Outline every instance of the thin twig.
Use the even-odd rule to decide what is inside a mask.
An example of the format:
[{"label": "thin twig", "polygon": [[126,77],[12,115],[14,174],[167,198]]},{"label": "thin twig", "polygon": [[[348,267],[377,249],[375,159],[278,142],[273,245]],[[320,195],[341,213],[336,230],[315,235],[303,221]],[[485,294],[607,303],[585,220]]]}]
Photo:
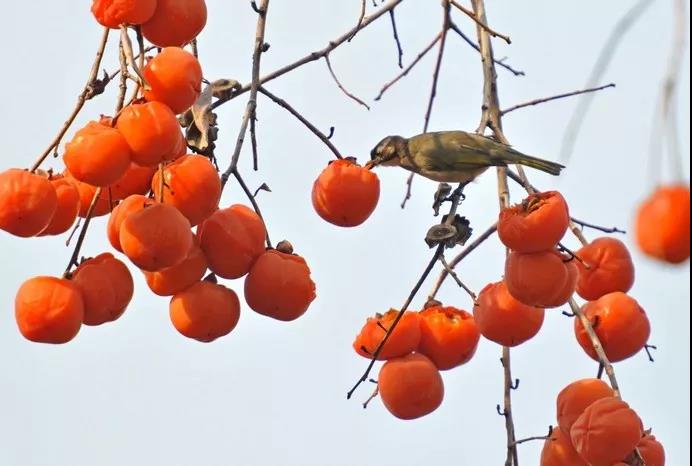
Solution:
[{"label": "thin twig", "polygon": [[551,425],[546,436],[538,436],[530,437],[515,441],[514,445],[516,446],[525,443],[533,441],[537,441],[550,439],[552,436],[554,429]]},{"label": "thin twig", "polygon": [[324,56],[327,67],[331,76],[337,85],[340,90],[348,97],[352,100],[363,106],[368,110],[370,110],[369,105],[346,89],[344,85],[340,81],[336,75],[334,71],[330,61],[329,54]]},{"label": "thin twig", "polygon": [[119,60],[120,68],[119,91],[115,107],[114,118],[117,118],[124,106],[127,90],[127,81],[129,78],[129,74],[127,64],[127,58],[122,41],[119,42]]},{"label": "thin twig", "polygon": [[399,35],[395,15],[395,10],[393,9],[389,11],[390,20],[392,27],[393,37],[395,41],[397,48],[398,60],[398,64],[399,68],[403,68],[403,54],[404,54],[401,42]]},{"label": "thin twig", "polygon": [[451,4],[461,11],[473,20],[476,24],[482,28],[489,34],[494,37],[503,39],[507,44],[511,44],[511,39],[506,35],[497,32],[492,29],[475,15],[473,11],[465,7],[459,3],[455,0],[451,0]]},{"label": "thin twig", "polygon": [[266,19],[268,14],[269,0],[262,0],[260,7],[257,21],[252,66],[252,80],[250,90],[250,96],[247,103],[246,108],[241,124],[234,151],[228,169],[221,175],[222,187],[224,187],[230,176],[236,169],[250,120],[255,118],[256,114],[257,99],[257,95],[260,84],[260,64],[265,42],[264,42],[266,23]]},{"label": "thin twig", "polygon": [[413,181],[415,177],[415,173],[411,173],[407,178],[406,185],[407,186],[404,198],[400,206],[403,210],[405,207],[407,202],[411,199],[412,195],[412,187]]},{"label": "thin twig", "polygon": [[361,30],[362,24],[366,14],[366,0],[361,0],[361,8],[358,20],[356,26],[353,31],[352,35],[348,38],[347,42],[351,42],[357,33]]},{"label": "thin twig", "polygon": [[258,203],[257,202],[255,197],[248,187],[244,180],[236,168],[232,173],[235,178],[248,199],[250,201],[253,208],[259,217],[261,218],[265,225],[265,234],[266,244],[269,249],[272,249],[272,242],[271,242],[268,229],[266,225],[266,222],[262,214]]},{"label": "thin twig", "polygon": [[63,274],[63,278],[67,278],[70,276],[70,272],[73,265],[77,265],[81,248],[85,239],[86,235],[94,210],[102,192],[102,188],[98,187],[95,191],[92,199],[85,216],[84,222],[79,235],[72,254]]},{"label": "thin twig", "polygon": [[477,301],[477,297],[476,293],[471,290],[459,277],[458,274],[450,267],[443,254],[440,258],[440,261],[448,274],[452,277],[459,287],[463,289],[472,299],[474,303]]},{"label": "thin twig", "polygon": [[440,40],[442,36],[442,30],[435,37],[431,43],[427,45],[407,67],[392,80],[385,84],[382,88],[379,93],[374,100],[379,101],[388,90],[394,85],[406,76],[420,61]]},{"label": "thin twig", "polygon": [[566,98],[583,94],[595,92],[610,88],[616,87],[615,83],[609,83],[609,84],[597,87],[560,94],[550,97],[537,99],[510,107],[500,112],[502,116],[519,109],[544,103],[560,99]]},{"label": "thin twig", "polygon": [[110,29],[106,27],[103,31],[97,50],[95,59],[93,63],[86,83],[82,91],[78,97],[77,102],[72,112],[64,123],[56,136],[49,145],[33,164],[30,171],[35,172],[54,149],[56,152],[63,138],[81,111],[85,103],[94,95],[94,85],[96,81],[109,35]]},{"label": "thin twig", "polygon": [[343,157],[337,148],[330,140],[330,136],[326,135],[310,122],[299,112],[284,100],[270,92],[265,88],[261,86],[258,91],[286,110],[304,125],[316,136],[332,151],[336,158],[341,159]]},{"label": "thin twig", "polygon": [[[652,0],[639,0],[617,23],[606,42],[586,83],[585,88],[590,88],[596,86],[599,81],[601,81],[604,74],[612,60],[619,45],[622,39],[629,30],[653,2]],[[594,98],[594,94],[586,94],[580,99],[576,108],[568,124],[563,138],[560,156],[560,160],[565,161],[569,160],[573,152],[574,148],[581,126]]]},{"label": "thin twig", "polygon": [[443,23],[437,60],[435,65],[431,90],[427,108],[425,115],[423,133],[427,133],[431,116],[435,98],[437,93],[437,89],[441,67],[445,49],[446,42],[451,20],[450,10],[451,8],[449,0],[445,0],[443,3]]},{"label": "thin twig", "polygon": [[367,398],[363,404],[363,408],[366,409],[371,401],[373,401],[379,394],[379,386],[375,384],[375,387],[371,395]]},{"label": "thin twig", "polygon": [[[480,52],[480,47],[472,40],[452,21],[449,27],[455,32],[468,44],[477,51]],[[507,64],[503,61],[494,59],[495,64],[505,69],[511,73],[515,76],[525,76],[525,72],[515,69],[511,66]]]},{"label": "thin twig", "polygon": [[589,228],[597,230],[602,232],[611,234],[613,233],[626,234],[626,231],[620,229],[616,227],[612,227],[610,228],[597,225],[590,223],[571,217],[571,221],[579,225],[584,228]]}]

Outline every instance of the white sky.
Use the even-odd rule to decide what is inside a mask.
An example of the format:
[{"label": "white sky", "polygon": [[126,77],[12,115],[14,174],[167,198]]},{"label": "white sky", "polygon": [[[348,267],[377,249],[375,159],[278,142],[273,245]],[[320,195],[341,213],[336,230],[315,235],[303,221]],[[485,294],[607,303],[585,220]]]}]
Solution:
[{"label": "white sky", "polygon": [[[394,169],[381,170],[382,202],[364,227],[345,231],[326,224],[312,211],[309,198],[312,181],[331,156],[326,148],[286,113],[263,98],[259,103],[260,173],[250,173],[248,150],[240,163],[251,187],[266,182],[274,192],[259,195],[273,239],[289,238],[311,264],[319,298],[301,320],[288,324],[268,320],[244,308],[238,328],[228,337],[206,346],[177,335],[168,320],[167,301],[150,294],[138,273],[136,298],[120,321],[97,328],[84,328],[74,342],[60,347],[31,344],[20,337],[13,318],[13,297],[22,281],[37,274],[60,274],[70,254],[62,238],[22,240],[1,233],[0,312],[0,464],[4,466],[235,465],[241,466],[498,465],[504,461],[504,425],[494,410],[503,395],[499,347],[485,340],[471,363],[444,375],[447,396],[440,410],[415,422],[397,421],[376,401],[365,411],[359,406],[371,390],[366,385],[348,402],[344,395],[367,364],[349,347],[366,316],[401,304],[431,255],[421,238],[434,221],[429,210],[435,183],[418,180],[408,209],[399,210],[406,174]],[[633,210],[654,182],[645,173],[653,111],[670,43],[672,1],[658,1],[628,35],[604,80],[619,86],[598,95],[576,149],[576,156],[560,180],[530,173],[535,185],[561,189],[577,217],[630,230]],[[33,1],[4,4],[0,41],[5,45],[0,90],[5,147],[2,168],[30,166],[68,115],[88,73],[101,32],[88,10],[88,2]],[[528,2],[487,1],[491,26],[513,37],[513,46],[497,43],[497,55],[528,74],[519,79],[499,70],[500,101],[507,105],[581,87],[611,27],[632,1]],[[653,330],[651,342],[660,346],[653,365],[642,354],[616,367],[624,395],[667,446],[671,465],[689,464],[689,264],[674,268],[658,266],[635,253],[638,280],[632,293],[649,312]],[[325,130],[336,125],[334,141],[344,153],[366,158],[372,146],[387,134],[413,135],[421,130],[434,60],[434,53],[368,112],[344,97],[332,82],[322,61],[267,85]],[[513,368],[522,385],[514,395],[518,437],[541,435],[555,419],[554,396],[568,382],[595,374],[596,368],[574,341],[571,321],[552,310],[539,336],[513,352]],[[359,1],[272,1],[266,37],[272,48],[263,58],[263,70],[270,71],[324,45],[356,23]],[[199,41],[206,77],[248,80],[255,19],[247,1],[208,0],[210,19]],[[478,54],[451,35],[430,129],[475,129],[479,118],[481,74]],[[387,17],[332,54],[333,67],[349,90],[370,101],[384,83],[399,72]],[[576,100],[566,100],[515,113],[505,119],[505,133],[520,151],[556,159],[561,137]],[[396,11],[407,64],[438,31],[442,20],[438,3],[409,0]],[[495,237],[463,263],[459,274],[475,290],[501,277],[503,252]],[[495,177],[489,173],[469,189],[462,210],[480,233],[496,217]],[[218,155],[226,162],[232,150],[245,97],[223,107]],[[679,103],[684,152],[689,158],[689,60],[685,60]],[[107,249],[103,219],[95,221],[83,252],[92,256]],[[87,105],[80,122],[111,111],[115,97],[113,85],[108,93]],[[446,303],[470,310],[469,298],[449,282],[441,294]],[[541,443],[520,446],[521,464],[537,465]],[[245,201],[234,185],[224,194],[223,205]],[[472,36],[475,27],[457,14],[457,23]],[[113,69],[117,48],[112,40],[106,64]],[[242,281],[229,285],[240,292]]]}]

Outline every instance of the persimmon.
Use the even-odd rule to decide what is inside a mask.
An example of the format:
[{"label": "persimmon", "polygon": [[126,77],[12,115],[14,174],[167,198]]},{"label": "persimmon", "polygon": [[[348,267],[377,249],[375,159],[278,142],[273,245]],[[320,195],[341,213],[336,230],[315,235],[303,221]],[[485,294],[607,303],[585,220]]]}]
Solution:
[{"label": "persimmon", "polygon": [[258,257],[245,279],[244,289],[246,302],[257,313],[282,321],[292,321],[303,315],[316,296],[315,285],[310,276],[310,270],[304,258],[293,253],[292,247],[286,241],[278,244],[276,249],[271,249]]},{"label": "persimmon", "polygon": [[497,226],[499,238],[505,246],[517,252],[530,253],[552,250],[562,238],[568,229],[570,219],[568,206],[563,196],[557,191],[531,194],[519,204],[503,209],[500,213]]},{"label": "persimmon", "polygon": [[101,122],[91,121],[84,127],[76,132],[72,140],[66,144],[63,160],[72,177],[80,181],[99,187],[105,187],[117,181],[126,171],[130,164],[132,154],[126,140],[119,130]]},{"label": "persimmon", "polygon": [[666,457],[663,445],[658,441],[654,435],[646,434],[640,441],[637,447],[642,456],[645,461],[646,466],[665,466]]},{"label": "persimmon", "polygon": [[84,302],[84,313],[83,324],[92,326],[99,325],[116,320],[123,314],[133,297],[134,287],[132,275],[125,264],[109,253],[105,253],[82,262],[73,273],[72,278],[73,283],[80,289]]},{"label": "persimmon", "polygon": [[[590,302],[584,305],[582,310],[591,323],[602,344],[605,353],[611,362],[619,362],[635,355],[644,348],[650,335],[650,322],[644,310],[635,299],[621,292],[616,292],[604,296],[598,300]],[[574,328],[577,340],[587,354],[593,359],[598,361],[598,357],[589,337],[580,320],[575,318]]]},{"label": "persimmon", "polygon": [[378,380],[379,394],[387,410],[399,419],[410,420],[422,417],[433,412],[441,405],[444,395],[444,386],[442,378],[437,368],[429,358],[421,354],[415,353],[392,359],[384,364],[380,370]]},{"label": "persimmon", "polygon": [[40,233],[41,236],[52,235],[58,235],[68,231],[75,222],[80,210],[80,193],[73,179],[66,178],[61,175],[57,175],[50,178],[50,181],[54,188],[57,196],[57,202],[56,209],[49,224]]},{"label": "persimmon", "polygon": [[109,241],[113,248],[122,253],[122,248],[120,242],[120,230],[122,223],[126,217],[132,213],[143,209],[156,203],[156,201],[140,194],[133,194],[125,199],[117,206],[112,211],[107,224],[107,236]]},{"label": "persimmon", "polygon": [[221,285],[206,281],[199,281],[171,298],[169,309],[170,318],[177,331],[187,337],[203,342],[210,342],[231,332],[237,325],[240,315],[240,307],[239,300],[235,292]]},{"label": "persimmon", "polygon": [[144,90],[144,96],[147,101],[157,101],[168,105],[174,113],[181,114],[193,105],[201,93],[202,69],[198,60],[194,55],[179,47],[166,47],[146,64],[143,70],[143,74],[151,89]]},{"label": "persimmon", "polygon": [[142,25],[142,33],[146,39],[158,47],[181,46],[193,40],[202,30],[206,24],[207,18],[207,10],[205,0],[158,0],[156,9],[152,17]]},{"label": "persimmon", "polygon": [[376,207],[379,199],[380,189],[379,179],[375,173],[357,164],[351,159],[340,159],[330,163],[321,173],[314,183],[312,190],[312,203],[315,210],[321,218],[332,224],[343,227],[352,227],[360,225],[372,214]]},{"label": "persimmon", "polygon": [[149,20],[153,15],[157,4],[157,0],[93,0],[91,10],[97,21],[102,25],[111,28],[117,29],[122,24],[141,24]]},{"label": "persimmon", "polygon": [[503,346],[513,347],[521,344],[537,335],[543,324],[545,313],[544,309],[526,305],[519,301],[510,294],[504,281],[488,284],[479,294],[473,313],[477,327],[484,337]]},{"label": "persimmon", "polygon": [[[386,360],[407,355],[417,350],[421,337],[421,319],[418,312],[406,311],[383,347],[377,358],[379,360]],[[352,345],[355,351],[362,356],[371,359],[387,333],[400,311],[392,309],[383,314],[377,314],[373,317],[368,317],[365,324],[356,337]]]},{"label": "persimmon", "polygon": [[195,283],[202,279],[207,268],[207,260],[202,251],[197,244],[193,244],[186,258],[181,262],[171,267],[154,272],[144,272],[146,281],[150,289],[156,294],[160,296],[171,296],[183,291]]},{"label": "persimmon", "polygon": [[418,346],[418,352],[430,358],[439,370],[448,370],[466,363],[474,356],[481,336],[480,332],[473,316],[466,311],[452,307],[436,306],[431,306],[420,312],[420,342]]},{"label": "persimmon", "polygon": [[570,384],[561,391],[557,398],[557,418],[559,427],[565,434],[569,435],[572,426],[576,420],[584,411],[589,406],[594,402],[600,399],[615,396],[613,389],[606,383],[602,380],[589,378],[576,381]]},{"label": "persimmon", "polygon": [[200,242],[200,246],[208,260],[209,269],[217,275],[224,278],[231,279],[239,278],[247,274],[256,260],[265,252],[265,238],[266,230],[262,220],[252,209],[243,205],[237,204],[226,208],[217,210],[206,220],[198,226],[197,233]]},{"label": "persimmon", "polygon": [[596,401],[590,405],[574,423],[570,432],[572,442],[576,450],[585,461],[592,466],[610,466],[624,459],[635,450],[642,436],[642,423],[635,411],[631,409],[627,403],[614,397],[608,397]]},{"label": "persimmon", "polygon": [[511,252],[507,258],[505,266],[505,282],[510,293],[518,300],[528,305],[547,308],[553,308],[566,304],[574,293],[578,276],[578,270],[575,264],[575,260],[554,250],[527,254],[515,252]]},{"label": "persimmon", "polygon": [[213,164],[207,157],[200,155],[186,155],[165,166],[163,172],[164,184],[162,195],[161,190],[161,174],[158,170],[152,179],[151,188],[157,200],[174,205],[188,219],[193,227],[204,220],[217,210],[221,194],[221,181]]},{"label": "persimmon", "polygon": [[606,294],[617,291],[625,292],[629,291],[634,283],[635,270],[631,256],[626,246],[619,240],[607,237],[602,237],[581,248],[576,254],[584,263],[576,262],[579,272],[576,289],[577,293],[586,300],[595,300]]},{"label": "persimmon", "polygon": [[579,455],[572,444],[569,434],[565,434],[560,428],[554,428],[549,438],[545,442],[541,453],[540,466],[589,466]]},{"label": "persimmon", "polygon": [[[63,175],[73,181],[79,193],[80,199],[78,217],[85,218],[93,199],[96,194],[97,188],[87,183],[81,182],[73,178],[67,169]],[[92,218],[103,216],[109,214],[113,208],[118,205],[118,201],[110,194],[108,189],[102,189],[94,207],[92,214]]]},{"label": "persimmon", "polygon": [[688,185],[671,185],[660,187],[647,199],[640,205],[637,212],[635,226],[637,243],[642,252],[653,258],[675,264],[685,262],[690,256],[690,190]]},{"label": "persimmon", "polygon": [[117,120],[116,127],[120,132],[131,149],[131,159],[137,164],[143,166],[155,166],[171,156],[179,147],[180,135],[180,126],[174,113],[167,105],[155,101],[141,104],[133,104],[124,108]]},{"label": "persimmon", "polygon": [[153,167],[140,166],[132,162],[125,173],[115,182],[109,186],[110,196],[116,200],[121,200],[126,198],[131,195],[138,194],[143,195],[149,193],[152,178],[157,169]]},{"label": "persimmon", "polygon": [[19,169],[10,169],[0,173],[0,229],[19,237],[29,237],[37,235],[49,225],[58,205],[58,200],[55,188],[46,177]]},{"label": "persimmon", "polygon": [[84,303],[81,293],[76,285],[67,279],[45,276],[38,276],[25,281],[18,290],[15,300],[15,317],[21,334],[30,341],[56,344],[65,343],[73,339],[79,331],[82,323],[84,312]]},{"label": "persimmon", "polygon": [[155,271],[176,265],[185,259],[193,244],[191,227],[188,221],[175,207],[165,204],[157,203],[131,213],[125,217],[120,226],[119,239],[123,252],[136,266],[145,271]]}]

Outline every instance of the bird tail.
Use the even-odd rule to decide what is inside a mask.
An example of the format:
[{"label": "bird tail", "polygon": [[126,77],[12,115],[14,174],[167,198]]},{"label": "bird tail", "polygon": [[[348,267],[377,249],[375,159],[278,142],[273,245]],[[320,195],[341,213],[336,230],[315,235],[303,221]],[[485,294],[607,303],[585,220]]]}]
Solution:
[{"label": "bird tail", "polygon": [[556,176],[560,174],[562,169],[566,166],[550,161],[527,155],[512,149],[509,149],[509,156],[506,162],[522,165],[542,171],[550,174]]}]

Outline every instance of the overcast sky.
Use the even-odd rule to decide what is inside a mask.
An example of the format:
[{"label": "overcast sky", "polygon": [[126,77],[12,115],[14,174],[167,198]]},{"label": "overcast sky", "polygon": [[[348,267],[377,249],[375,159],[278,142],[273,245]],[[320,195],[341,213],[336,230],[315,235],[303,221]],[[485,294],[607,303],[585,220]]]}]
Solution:
[{"label": "overcast sky", "polygon": [[[0,306],[0,463],[4,466],[190,466],[500,465],[504,462],[505,426],[494,407],[503,400],[499,346],[484,340],[471,363],[445,374],[446,398],[434,414],[413,422],[396,421],[377,400],[365,411],[360,406],[372,389],[364,385],[349,402],[344,395],[368,364],[351,350],[351,341],[368,315],[401,305],[432,254],[421,239],[434,220],[430,209],[435,183],[418,179],[408,209],[399,209],[406,174],[396,169],[380,169],[382,194],[379,208],[362,228],[343,230],[325,223],[311,210],[311,183],[330,158],[329,151],[288,114],[260,98],[258,130],[261,172],[252,174],[247,150],[240,163],[252,188],[266,182],[273,191],[259,196],[273,239],[289,239],[310,264],[319,295],[305,316],[294,323],[278,323],[244,309],[234,333],[210,345],[185,339],[170,326],[166,299],[154,297],[136,272],[136,298],[117,323],[82,330],[74,342],[61,346],[34,345],[21,338],[14,321],[13,298],[20,283],[34,275],[60,275],[70,255],[64,237],[22,240],[0,232]],[[574,215],[595,223],[631,229],[634,208],[657,181],[647,174],[648,145],[655,105],[671,39],[673,1],[659,0],[626,37],[603,81],[618,84],[597,96],[565,175],[559,179],[530,172],[536,186],[562,190]],[[28,167],[49,142],[72,108],[86,78],[102,31],[89,13],[88,2],[37,0],[4,4],[0,37],[4,51],[0,90],[4,147],[1,168]],[[488,0],[489,23],[513,39],[511,47],[497,41],[497,55],[527,74],[519,79],[499,69],[499,95],[504,106],[581,88],[612,26],[633,1],[530,1]],[[666,445],[672,466],[689,464],[689,344],[690,266],[663,267],[634,252],[638,277],[632,293],[648,312],[652,323],[651,343],[659,346],[654,365],[642,354],[615,366],[624,396]],[[365,159],[373,145],[388,134],[412,135],[421,131],[434,62],[433,53],[368,112],[339,93],[323,62],[311,64],[266,86],[298,108],[320,128],[336,127],[334,141],[343,153]],[[540,335],[513,351],[513,371],[522,383],[514,395],[517,436],[542,435],[555,420],[555,396],[566,383],[596,374],[596,366],[573,340],[572,322],[557,310],[548,312]],[[263,70],[273,70],[327,44],[356,23],[360,1],[273,0],[265,37],[272,47],[263,57]],[[256,17],[245,0],[208,0],[209,21],[199,40],[205,77],[248,80]],[[430,129],[476,129],[481,101],[481,67],[477,53],[451,35]],[[399,70],[387,17],[332,54],[331,61],[343,84],[369,102]],[[577,100],[565,100],[507,115],[504,129],[512,144],[526,153],[557,159],[564,130]],[[407,64],[437,34],[442,21],[437,1],[407,0],[396,12]],[[502,276],[504,251],[494,237],[464,262],[458,273],[475,291]],[[462,210],[479,233],[492,224],[497,214],[495,178],[490,172],[469,188]],[[245,96],[220,109],[219,158],[226,163],[233,149]],[[685,58],[678,111],[684,154],[690,156],[689,58]],[[103,218],[94,222],[82,252],[93,256],[108,249]],[[87,105],[78,123],[112,112],[116,88]],[[470,299],[450,281],[440,295],[446,303],[470,310]],[[537,465],[541,443],[520,446],[521,464]],[[222,199],[223,206],[246,201],[233,184]],[[114,69],[117,47],[113,36],[104,65]],[[456,22],[473,37],[476,31],[468,19],[456,14]],[[242,281],[228,285],[240,293]],[[631,233],[622,238],[632,246]]]}]

